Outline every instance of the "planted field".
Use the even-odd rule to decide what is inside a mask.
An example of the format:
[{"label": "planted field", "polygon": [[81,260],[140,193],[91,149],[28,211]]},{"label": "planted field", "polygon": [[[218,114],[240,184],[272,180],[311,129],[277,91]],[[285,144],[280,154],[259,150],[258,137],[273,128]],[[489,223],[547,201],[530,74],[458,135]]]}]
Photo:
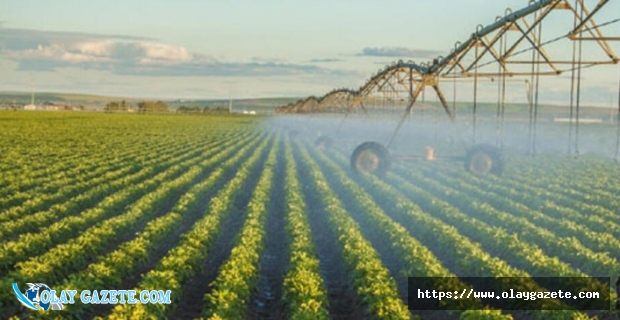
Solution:
[{"label": "planted field", "polygon": [[[594,157],[573,159],[550,156],[510,158],[505,176],[478,177],[464,171],[460,163],[421,162],[396,164],[385,177],[355,175],[349,168],[349,155],[337,150],[321,151],[314,147],[312,137],[290,135],[290,130],[263,119],[229,116],[197,117],[3,112],[0,121],[0,317],[30,317],[36,314],[20,305],[12,291],[11,284],[44,283],[56,290],[146,289],[171,290],[171,305],[65,305],[64,311],[49,311],[62,318],[106,317],[111,319],[188,318],[238,319],[243,318],[342,319],[475,318],[585,318],[589,316],[612,317],[607,313],[588,313],[576,311],[513,312],[479,304],[479,310],[443,312],[410,312],[407,307],[407,277],[479,276],[518,277],[562,276],[566,277],[595,276],[619,277],[620,263],[620,167],[612,161]],[[530,291],[543,289],[537,281],[499,282],[497,288]],[[554,299],[545,303],[562,304]]]}]

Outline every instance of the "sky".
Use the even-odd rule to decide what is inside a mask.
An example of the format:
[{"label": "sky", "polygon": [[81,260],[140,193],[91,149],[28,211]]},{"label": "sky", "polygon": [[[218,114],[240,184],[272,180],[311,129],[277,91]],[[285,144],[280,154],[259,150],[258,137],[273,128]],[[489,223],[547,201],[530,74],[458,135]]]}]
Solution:
[{"label": "sky", "polygon": [[[456,41],[465,41],[479,24],[489,24],[508,7],[518,9],[528,4],[522,0],[366,0],[262,1],[238,0],[234,1],[164,0],[2,0],[0,4],[0,71],[3,75],[0,85],[0,91],[38,91],[83,93],[122,96],[167,98],[294,97],[322,94],[334,88],[358,88],[373,72],[398,59],[426,62],[439,55],[447,54]],[[619,72],[617,66],[607,66],[604,71],[589,71],[584,76],[594,101],[610,104],[617,92]],[[549,99],[566,95],[560,86],[549,83]],[[614,4],[617,10],[610,8],[608,12],[620,12],[620,7]]]}]

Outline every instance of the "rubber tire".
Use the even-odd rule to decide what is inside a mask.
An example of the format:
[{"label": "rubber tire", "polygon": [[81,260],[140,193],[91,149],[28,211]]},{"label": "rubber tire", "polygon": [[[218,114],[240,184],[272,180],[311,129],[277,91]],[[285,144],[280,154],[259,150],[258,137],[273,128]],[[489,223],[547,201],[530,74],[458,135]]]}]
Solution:
[{"label": "rubber tire", "polygon": [[[388,172],[391,165],[391,158],[388,150],[381,144],[377,142],[365,142],[358,146],[354,151],[351,157],[350,162],[351,167],[354,172],[360,174],[373,174],[379,176],[384,176]],[[376,155],[379,160],[377,167],[374,171],[368,172],[369,171],[364,171],[357,167],[358,158],[365,152],[370,152]]]},{"label": "rubber tire", "polygon": [[[504,169],[504,160],[503,155],[500,149],[492,145],[486,144],[480,144],[472,147],[468,151],[465,158],[465,169],[470,172],[477,175],[482,176],[489,174],[492,174],[498,176],[502,176]],[[484,172],[478,172],[474,171],[472,167],[472,163],[477,155],[484,155],[488,157],[491,161],[491,165],[488,171]]]},{"label": "rubber tire", "polygon": [[334,144],[334,143],[333,139],[327,136],[319,136],[315,142],[315,145],[318,149],[323,150],[327,150],[332,148]]}]

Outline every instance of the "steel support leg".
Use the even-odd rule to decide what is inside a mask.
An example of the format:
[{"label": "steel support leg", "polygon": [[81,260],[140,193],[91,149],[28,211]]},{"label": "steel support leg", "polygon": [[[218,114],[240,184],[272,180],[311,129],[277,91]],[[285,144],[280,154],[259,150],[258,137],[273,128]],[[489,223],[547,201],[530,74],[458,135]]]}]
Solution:
[{"label": "steel support leg", "polygon": [[432,85],[433,88],[437,94],[440,101],[446,113],[451,121],[454,122],[455,118],[454,114],[452,112],[449,108],[447,101],[443,93],[439,87],[438,85]]},{"label": "steel support leg", "polygon": [[420,94],[423,90],[425,86],[422,82],[416,88],[416,90],[412,97],[411,101],[407,107],[405,112],[401,118],[395,130],[389,140],[387,144],[387,149],[391,146],[395,139],[402,126],[410,113],[416,101]]}]

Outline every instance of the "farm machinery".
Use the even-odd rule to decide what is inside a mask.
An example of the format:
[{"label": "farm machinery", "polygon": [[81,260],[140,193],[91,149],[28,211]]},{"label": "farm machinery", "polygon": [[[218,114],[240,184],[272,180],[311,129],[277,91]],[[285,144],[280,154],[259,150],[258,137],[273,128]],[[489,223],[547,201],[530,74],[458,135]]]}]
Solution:
[{"label": "farm machinery", "polygon": [[[587,0],[540,0],[530,2],[528,6],[516,11],[508,9],[491,24],[486,26],[479,25],[465,42],[457,42],[448,55],[435,58],[431,62],[419,64],[412,61],[398,61],[377,72],[357,90],[345,89],[334,90],[321,97],[310,97],[276,109],[280,113],[302,113],[309,114],[333,112],[345,113],[339,128],[351,113],[361,112],[369,115],[369,110],[376,109],[377,101],[406,101],[403,113],[386,143],[371,141],[364,142],[355,148],[350,159],[351,168],[357,173],[386,174],[392,161],[429,160],[463,161],[465,169],[477,175],[501,175],[504,168],[503,141],[507,94],[507,82],[519,82],[525,84],[528,109],[527,139],[529,152],[536,153],[541,77],[556,77],[567,74],[570,78],[570,101],[569,152],[578,153],[582,82],[582,70],[603,65],[616,65],[620,60],[609,43],[620,40],[619,36],[606,36],[603,30],[620,21],[617,17],[609,17],[603,14],[612,1],[600,0],[589,4]],[[390,152],[402,127],[426,91],[432,92],[451,123],[456,121],[456,93],[457,83],[468,82],[473,86],[473,101],[470,123],[472,142],[464,156],[440,156],[430,145],[423,156],[399,155]],[[498,138],[496,144],[478,143],[479,84],[484,81],[491,81],[497,88],[496,126]],[[334,147],[335,141],[327,136],[320,136],[315,142],[318,147],[325,150]],[[442,88],[447,82],[453,89],[451,106]],[[618,131],[616,153],[617,158],[620,147],[620,101],[618,111]],[[599,18],[605,18],[606,22],[598,23]]]}]

